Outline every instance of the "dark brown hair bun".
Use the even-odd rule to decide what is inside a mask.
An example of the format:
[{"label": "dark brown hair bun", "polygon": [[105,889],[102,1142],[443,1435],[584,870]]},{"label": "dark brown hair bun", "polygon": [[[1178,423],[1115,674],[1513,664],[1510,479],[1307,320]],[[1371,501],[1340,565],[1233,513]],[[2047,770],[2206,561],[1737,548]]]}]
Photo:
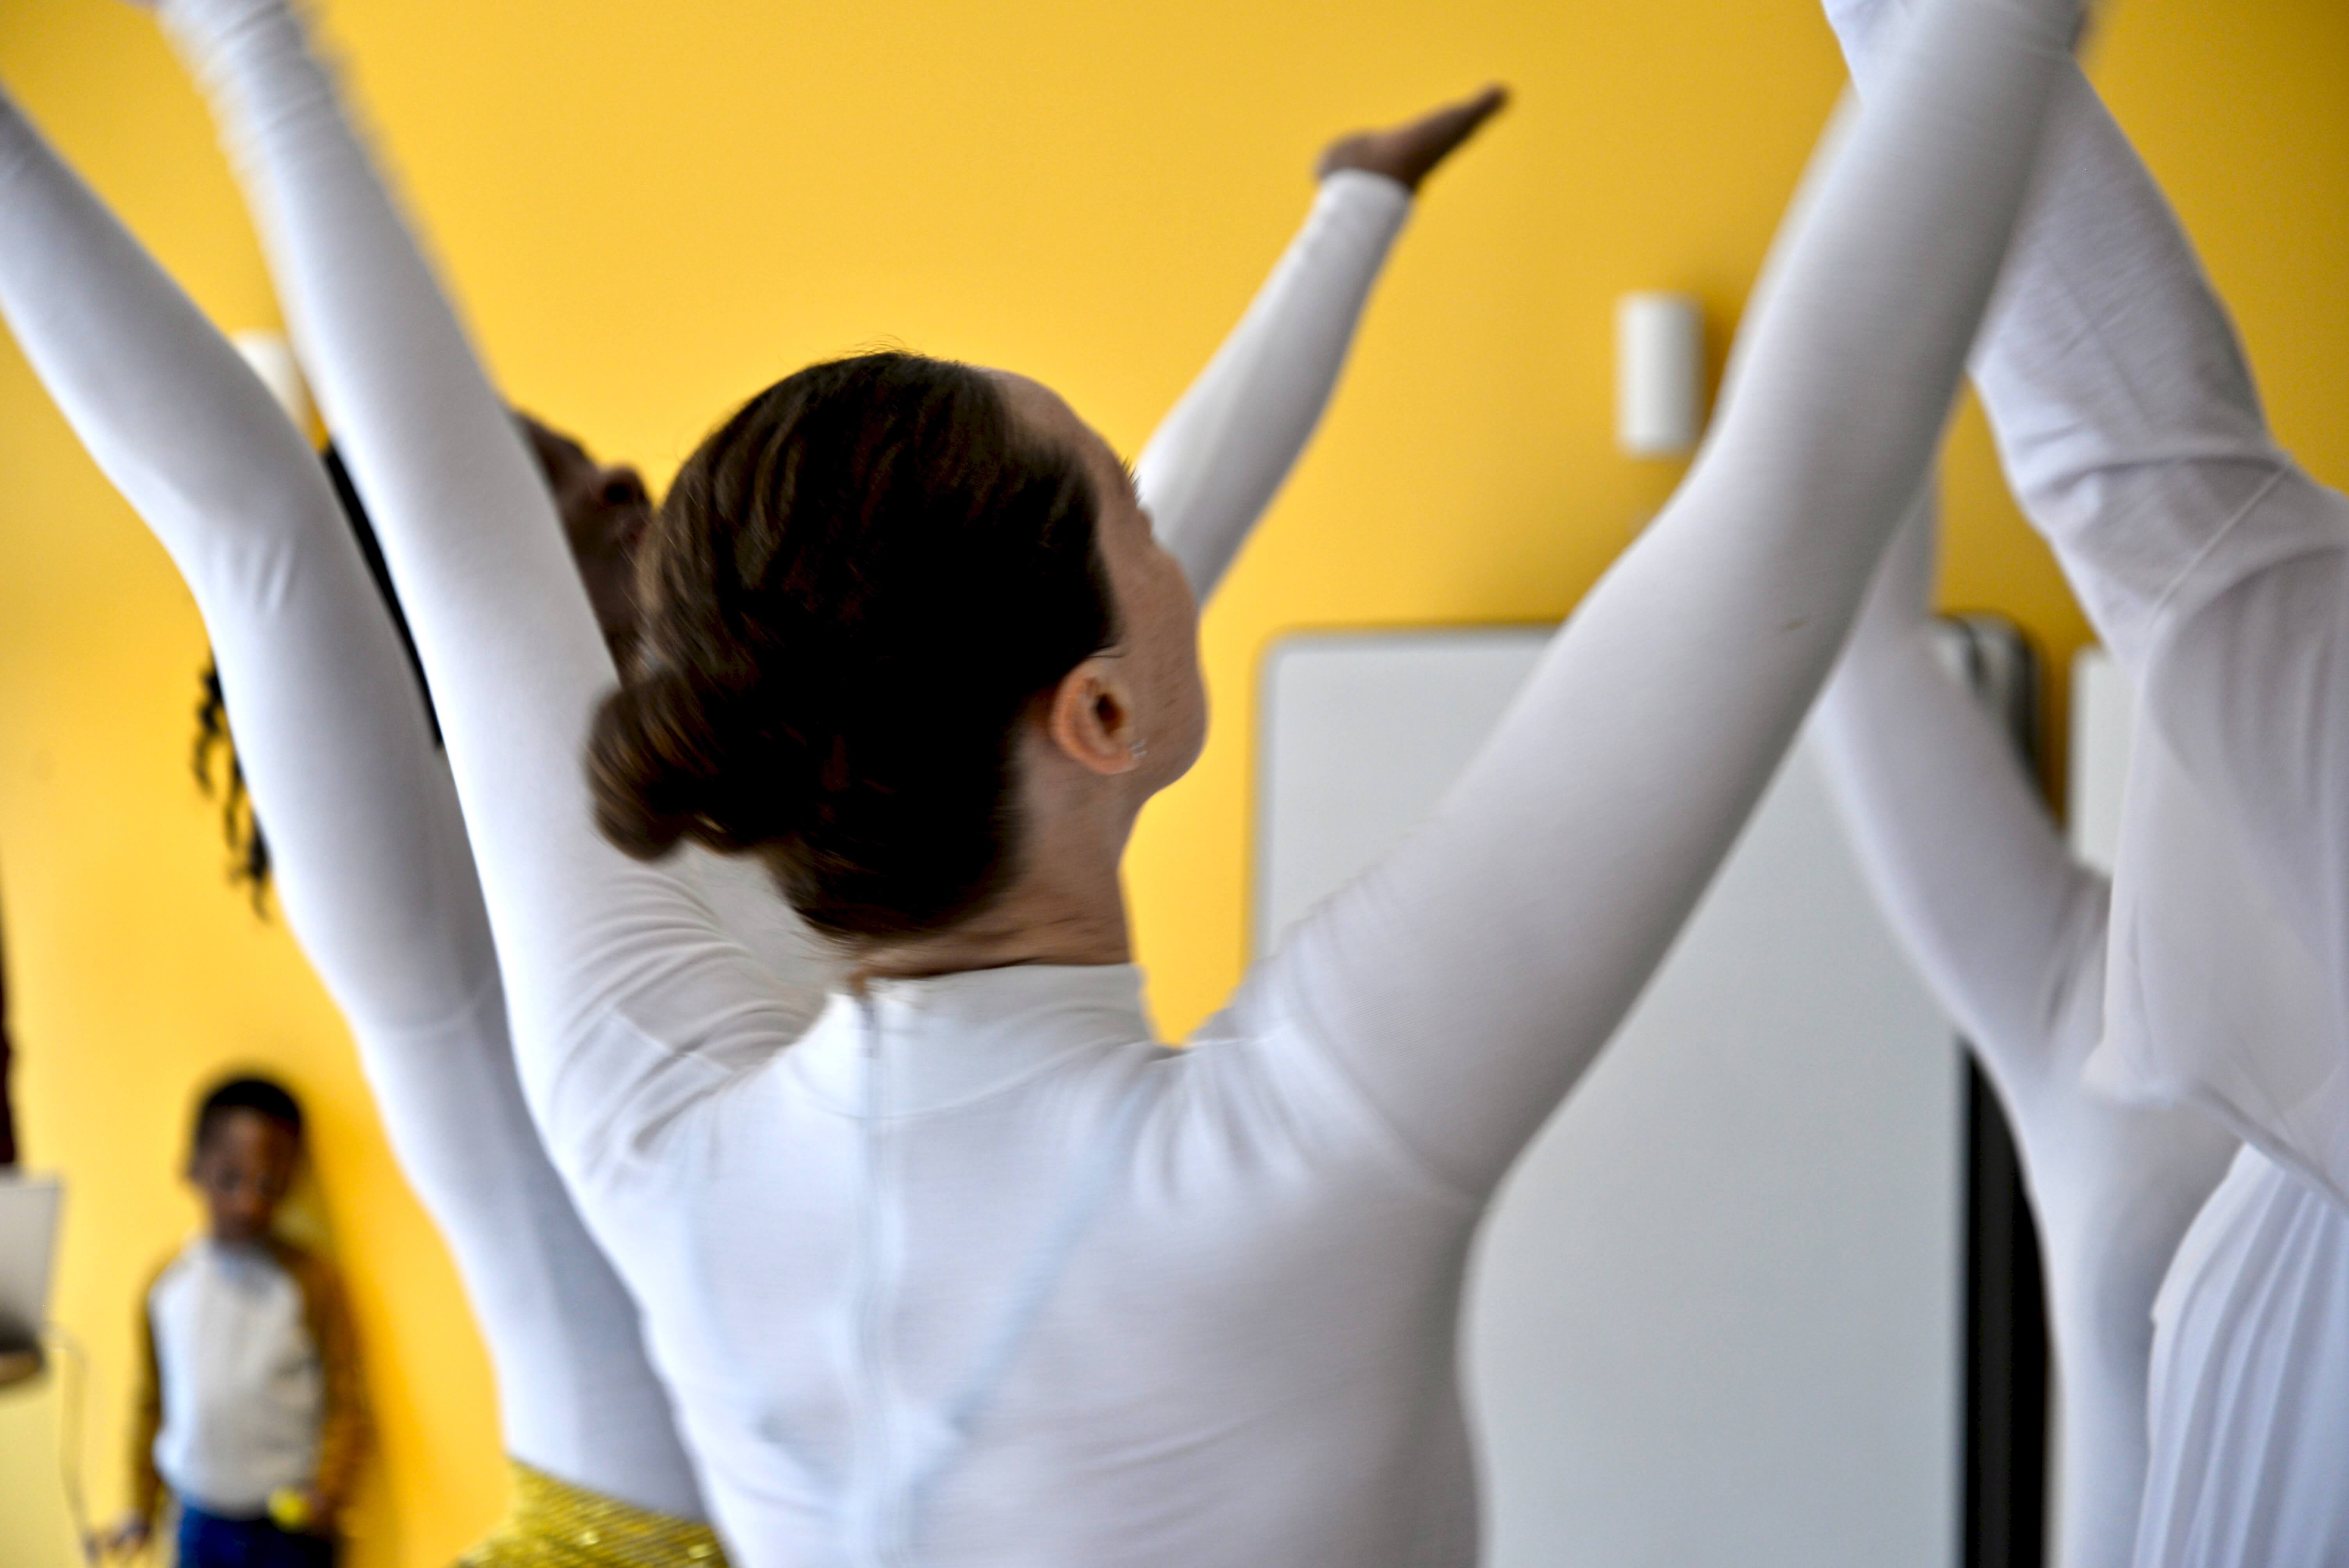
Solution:
[{"label": "dark brown hair bun", "polygon": [[725,852],[759,852],[792,903],[817,929],[852,939],[925,933],[966,918],[999,890],[1017,857],[1019,826],[1010,799],[1016,724],[1032,699],[1115,638],[1115,613],[1095,540],[1096,500],[1076,455],[1019,428],[997,384],[972,366],[902,353],[876,353],[812,366],[754,397],[690,457],[669,490],[638,557],[642,636],[621,688],[598,711],[587,759],[599,828],[625,852],[651,859],[688,840]]}]

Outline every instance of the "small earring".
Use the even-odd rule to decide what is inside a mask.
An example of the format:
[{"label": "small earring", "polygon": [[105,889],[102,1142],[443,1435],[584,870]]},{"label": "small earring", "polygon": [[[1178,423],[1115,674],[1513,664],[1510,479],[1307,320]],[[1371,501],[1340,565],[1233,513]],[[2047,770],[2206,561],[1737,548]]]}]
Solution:
[{"label": "small earring", "polygon": [[1138,739],[1130,746],[1130,758],[1137,762],[1147,756],[1148,749],[1147,739]]}]

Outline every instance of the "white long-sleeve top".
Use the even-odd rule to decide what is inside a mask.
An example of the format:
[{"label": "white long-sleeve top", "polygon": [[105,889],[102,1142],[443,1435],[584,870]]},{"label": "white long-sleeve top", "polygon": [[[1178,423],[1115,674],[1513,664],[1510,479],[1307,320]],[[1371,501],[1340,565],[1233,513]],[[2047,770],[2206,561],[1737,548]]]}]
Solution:
[{"label": "white long-sleeve top", "polygon": [[181,1504],[232,1517],[259,1515],[280,1489],[308,1487],[316,1479],[328,1398],[324,1354],[309,1326],[314,1312],[296,1279],[264,1244],[232,1246],[199,1235],[160,1270],[143,1301],[145,1327],[162,1412],[152,1451],[152,1465]]},{"label": "white long-sleeve top", "polygon": [[1921,477],[1997,266],[2073,23],[2068,0],[1933,0],[1894,89],[1863,115],[1758,291],[1713,436],[1672,503],[1579,608],[1501,728],[1433,818],[1397,853],[1305,920],[1180,1054],[1151,1040],[1130,968],[1034,967],[965,974],[836,996],[805,1038],[671,869],[630,861],[595,836],[580,774],[583,739],[614,670],[577,593],[544,492],[282,0],[175,0],[166,8],[227,122],[317,392],[377,521],[437,699],[503,967],[524,1089],[578,1206],[636,1295],[731,1547],[745,1563],[1455,1564],[1474,1558],[1474,1495],[1454,1358],[1459,1286],[1475,1219],[1506,1165],[1612,1032],[1734,837],[1826,672],[1881,547]]},{"label": "white long-sleeve top", "polygon": [[[449,1242],[495,1367],[507,1449],[535,1469],[635,1505],[694,1519],[704,1512],[664,1394],[647,1364],[634,1305],[578,1221],[529,1119],[513,1067],[495,956],[451,784],[391,626],[315,459],[231,348],[2,96],[0,99],[0,313],[87,446],[175,558],[211,630],[244,770],[273,843],[277,884],[291,928],[347,1019],[401,1165]],[[1343,170],[1324,181],[1310,216],[1241,324],[1150,444],[1139,477],[1146,501],[1204,594],[1279,486],[1326,404],[1371,286],[1411,205],[1402,186],[1374,174]],[[722,925],[761,959],[774,985],[801,987],[802,1020],[821,1006],[821,955],[753,862],[694,855],[692,867]]]},{"label": "white long-sleeve top", "polygon": [[[2148,1390],[2148,1461],[2135,1560],[2148,1568],[2331,1564],[2349,1558],[2349,1084],[2344,1084],[2338,916],[2345,872],[2337,793],[2349,775],[2349,727],[2339,719],[2347,506],[2302,474],[2271,441],[2234,332],[2166,201],[2084,77],[2058,86],[2035,187],[1976,357],[1975,373],[2012,485],[2034,523],[2050,538],[2100,633],[2138,686],[2140,713],[2113,887],[2101,1037],[2086,1070],[2091,1082],[2142,1099],[2182,1101],[2209,1113],[2250,1143],[2180,1244],[2158,1300]],[[1893,0],[1831,0],[1828,8],[1864,91],[1889,43]]]},{"label": "white long-sleeve top", "polygon": [[2147,1474],[2147,1370],[2154,1334],[2153,1305],[2181,1238],[2222,1175],[2237,1140],[2191,1109],[2122,1106],[2089,1090],[2081,1071],[2102,1033],[2109,889],[2103,877],[2073,859],[2008,745],[1986,713],[1940,665],[1927,603],[1934,560],[1930,495],[1890,550],[1817,717],[1823,759],[1871,887],[1911,958],[1961,1026],[2013,1126],[2043,1250],[2061,1409],[2054,1535],[2057,1568],[2119,1568],[2131,1561]]}]

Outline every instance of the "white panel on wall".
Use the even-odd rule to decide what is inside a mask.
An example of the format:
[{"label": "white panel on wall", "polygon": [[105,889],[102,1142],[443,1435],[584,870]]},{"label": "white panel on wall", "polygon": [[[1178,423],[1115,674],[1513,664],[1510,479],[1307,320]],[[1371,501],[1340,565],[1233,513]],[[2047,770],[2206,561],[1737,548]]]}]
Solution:
[{"label": "white panel on wall", "polygon": [[[1486,1562],[1495,1566],[1699,1564],[1942,1568],[1955,1560],[1959,1535],[1963,1085],[1951,1029],[1917,985],[1873,910],[1812,763],[1796,753],[1663,969],[1592,1073],[1514,1171],[1479,1243],[1464,1351],[1486,1487]],[[1506,706],[1547,637],[1544,629],[1302,636],[1280,645],[1267,664],[1257,878],[1260,941],[1376,858],[1430,808]]]},{"label": "white panel on wall", "polygon": [[2067,819],[2073,851],[2089,863],[2109,874],[2118,837],[2124,786],[2134,734],[2134,696],[2124,676],[2104,649],[2091,645],[2079,650],[2073,660]]}]

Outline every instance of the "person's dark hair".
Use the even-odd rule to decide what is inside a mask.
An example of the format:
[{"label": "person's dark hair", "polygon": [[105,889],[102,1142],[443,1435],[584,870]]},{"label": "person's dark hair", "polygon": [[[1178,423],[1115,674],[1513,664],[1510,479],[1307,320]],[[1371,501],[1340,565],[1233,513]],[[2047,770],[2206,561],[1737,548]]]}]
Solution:
[{"label": "person's dark hair", "polygon": [[894,352],[864,354],[804,368],[750,400],[689,458],[666,496],[638,557],[642,639],[621,686],[598,711],[587,758],[598,826],[624,851],[650,860],[688,839],[724,852],[757,851],[789,901],[818,931],[852,939],[939,931],[977,912],[1004,885],[1019,851],[1011,767],[1019,717],[1072,667],[1116,641],[1117,617],[1096,535],[1098,501],[1077,454],[1020,428],[998,383],[968,366]]},{"label": "person's dark hair", "polygon": [[242,1075],[220,1082],[208,1091],[200,1103],[194,1121],[191,1148],[198,1154],[204,1150],[221,1120],[231,1112],[241,1109],[254,1112],[284,1127],[297,1142],[303,1135],[304,1120],[300,1106],[291,1091],[274,1079],[255,1075]]},{"label": "person's dark hair", "polygon": [[[209,659],[200,676],[201,694],[196,711],[198,727],[191,759],[193,770],[203,792],[221,800],[223,836],[231,851],[230,880],[248,888],[255,912],[265,916],[273,861],[266,838],[254,811],[234,744],[216,660]],[[321,455],[324,466],[372,578],[392,618],[407,655],[436,745],[441,737],[419,655],[375,531],[338,450],[330,444]]]},{"label": "person's dark hair", "polygon": [[200,675],[201,696],[196,710],[198,728],[191,757],[192,770],[203,792],[221,800],[222,832],[231,852],[229,880],[247,887],[256,913],[265,915],[271,872],[270,850],[254,814],[228,725],[226,707],[216,660],[209,659]]}]

